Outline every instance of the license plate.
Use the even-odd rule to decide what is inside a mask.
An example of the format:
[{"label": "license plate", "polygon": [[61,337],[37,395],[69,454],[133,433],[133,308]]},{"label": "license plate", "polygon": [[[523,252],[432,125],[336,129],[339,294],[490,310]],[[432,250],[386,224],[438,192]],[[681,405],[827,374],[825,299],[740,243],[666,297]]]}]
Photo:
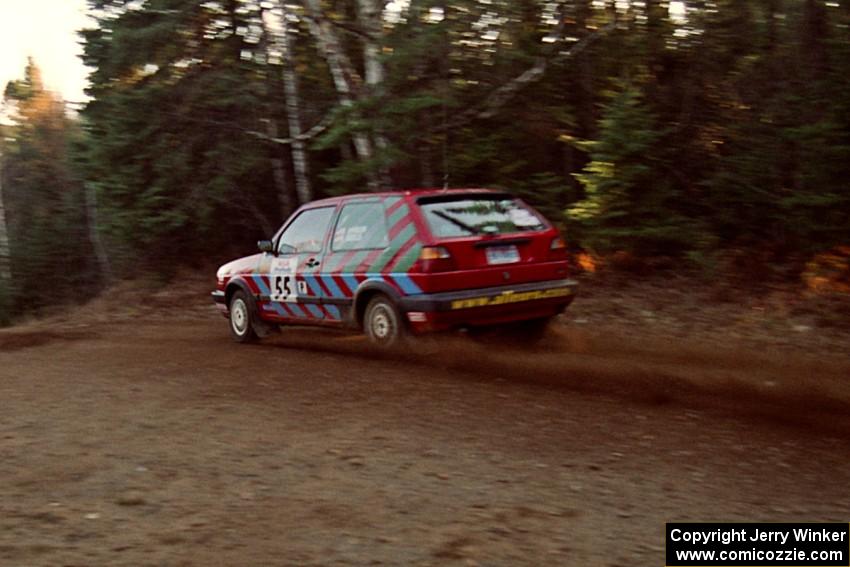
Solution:
[{"label": "license plate", "polygon": [[485,248],[486,252],[487,263],[491,265],[495,265],[513,263],[520,261],[520,256],[517,247],[514,245],[510,245],[506,246],[494,246]]}]

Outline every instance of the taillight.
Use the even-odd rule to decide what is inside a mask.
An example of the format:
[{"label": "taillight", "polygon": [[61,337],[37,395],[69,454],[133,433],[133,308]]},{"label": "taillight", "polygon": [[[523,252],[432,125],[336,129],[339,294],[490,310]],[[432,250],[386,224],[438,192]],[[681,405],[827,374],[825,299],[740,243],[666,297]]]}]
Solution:
[{"label": "taillight", "polygon": [[441,246],[426,246],[421,249],[419,256],[419,264],[421,272],[428,273],[451,271],[455,269],[454,262],[448,250]]},{"label": "taillight", "polygon": [[567,258],[566,249],[566,244],[562,237],[558,236],[551,241],[550,246],[549,255],[550,259],[555,260],[564,260]]}]

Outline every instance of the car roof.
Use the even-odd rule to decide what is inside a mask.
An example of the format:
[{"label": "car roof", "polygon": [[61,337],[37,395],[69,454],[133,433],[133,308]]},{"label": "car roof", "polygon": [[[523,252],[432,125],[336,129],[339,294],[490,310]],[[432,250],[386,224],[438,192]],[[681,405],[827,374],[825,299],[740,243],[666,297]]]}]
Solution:
[{"label": "car roof", "polygon": [[451,189],[433,188],[416,188],[412,189],[403,189],[379,192],[369,192],[350,194],[313,201],[309,202],[304,205],[310,207],[335,204],[352,199],[373,197],[410,196],[422,197],[433,196],[491,193],[504,193],[504,192],[486,188],[455,188]]}]

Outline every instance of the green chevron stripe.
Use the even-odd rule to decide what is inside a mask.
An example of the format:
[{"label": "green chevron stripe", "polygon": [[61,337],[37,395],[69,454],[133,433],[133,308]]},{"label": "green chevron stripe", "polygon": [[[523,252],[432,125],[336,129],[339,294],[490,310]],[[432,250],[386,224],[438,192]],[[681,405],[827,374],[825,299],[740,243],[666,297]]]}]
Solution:
[{"label": "green chevron stripe", "polygon": [[393,273],[400,272],[407,272],[417,260],[420,254],[422,246],[421,243],[417,242],[405,253],[393,267]]},{"label": "green chevron stripe", "polygon": [[342,272],[345,273],[353,273],[357,267],[368,255],[370,251],[365,250],[363,251],[358,251],[352,258],[347,265],[343,267]]},{"label": "green chevron stripe", "polygon": [[388,227],[391,228],[400,220],[409,214],[409,208],[406,204],[403,205],[390,216],[388,220]]},{"label": "green chevron stripe", "polygon": [[384,251],[368,269],[367,271],[374,272],[380,272],[394,256],[402,246],[415,236],[416,230],[415,226],[411,223],[400,232],[393,241],[394,243],[391,247]]}]

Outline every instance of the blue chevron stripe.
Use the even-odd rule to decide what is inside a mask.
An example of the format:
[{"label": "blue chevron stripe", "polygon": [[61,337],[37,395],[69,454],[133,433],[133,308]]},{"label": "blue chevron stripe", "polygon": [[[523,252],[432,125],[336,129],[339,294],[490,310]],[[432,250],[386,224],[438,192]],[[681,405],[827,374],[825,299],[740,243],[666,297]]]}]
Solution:
[{"label": "blue chevron stripe", "polygon": [[336,298],[343,298],[345,297],[343,293],[339,288],[334,280],[332,276],[328,275],[321,276],[322,280],[329,292],[331,297]]},{"label": "blue chevron stripe", "polygon": [[350,290],[353,295],[359,286],[357,279],[351,274],[339,274],[343,280]]},{"label": "blue chevron stripe", "polygon": [[282,306],[278,303],[267,303],[263,306],[266,311],[272,311],[279,315],[284,317],[288,316],[286,312]]},{"label": "blue chevron stripe", "polygon": [[333,305],[325,305],[324,308],[328,312],[332,319],[337,320],[341,319],[341,314],[339,308]]},{"label": "blue chevron stripe", "polygon": [[402,290],[406,294],[418,294],[423,292],[420,287],[413,282],[411,278],[407,274],[401,273],[393,273],[389,275],[392,279]]},{"label": "blue chevron stripe", "polygon": [[317,305],[313,304],[305,304],[300,306],[305,309],[315,318],[322,319],[324,318],[324,314],[321,309]]},{"label": "blue chevron stripe", "polygon": [[270,290],[263,280],[261,276],[254,275],[252,277],[255,283],[260,290],[261,294],[269,296],[271,294]]},{"label": "blue chevron stripe", "polygon": [[324,293],[322,289],[317,280],[316,276],[312,274],[304,274],[303,277],[304,280],[314,296],[319,297],[324,297]]},{"label": "blue chevron stripe", "polygon": [[295,303],[291,303],[287,302],[286,307],[291,314],[290,316],[297,318],[303,318],[305,315],[303,309],[299,305]]}]

